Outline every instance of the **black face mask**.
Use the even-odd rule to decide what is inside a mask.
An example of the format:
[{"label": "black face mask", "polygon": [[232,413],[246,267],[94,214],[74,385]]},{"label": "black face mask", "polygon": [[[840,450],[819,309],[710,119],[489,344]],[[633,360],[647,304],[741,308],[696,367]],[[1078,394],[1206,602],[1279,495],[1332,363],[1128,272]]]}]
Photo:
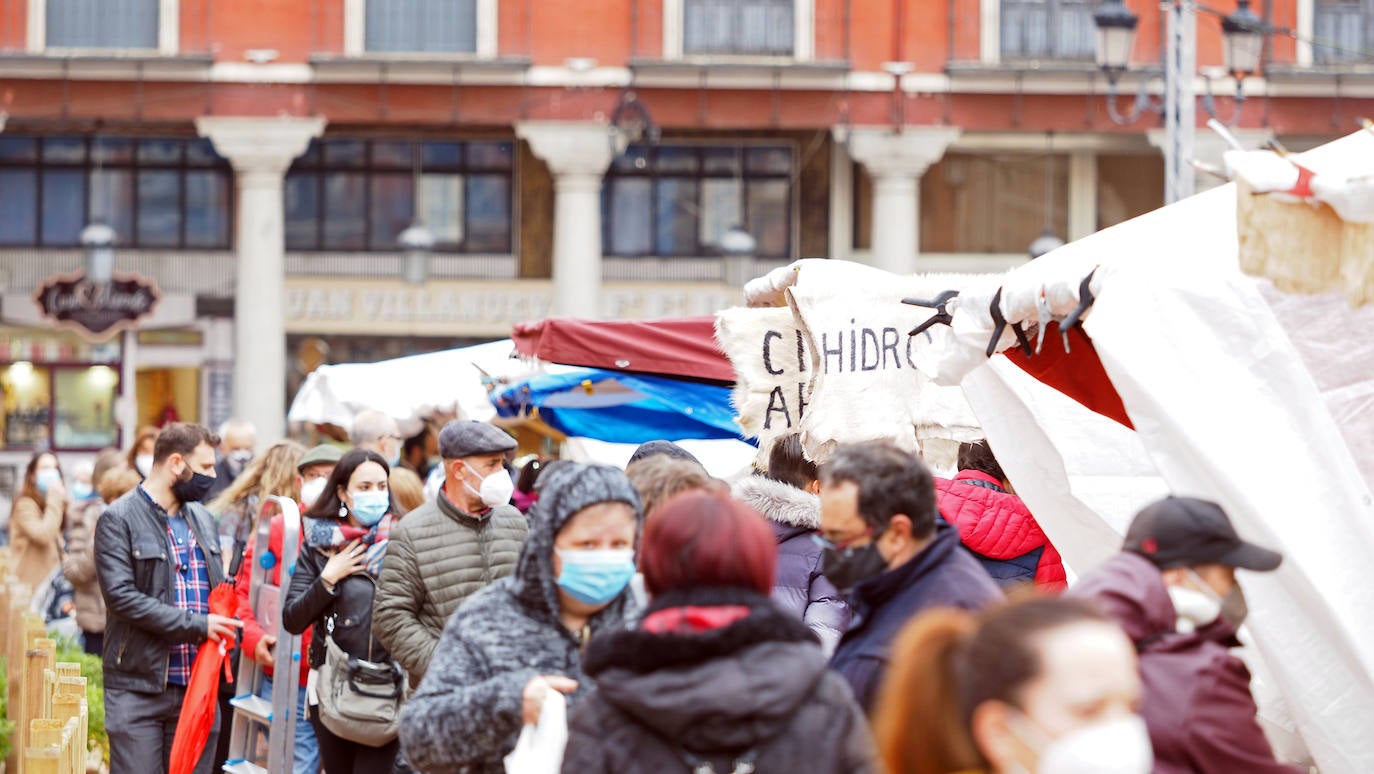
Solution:
[{"label": "black face mask", "polygon": [[192,470],[190,478],[178,481],[172,485],[172,491],[180,503],[199,502],[206,495],[214,484],[215,478]]},{"label": "black face mask", "polygon": [[825,548],[822,553],[822,571],[825,577],[841,591],[848,591],[861,582],[884,572],[888,563],[877,550],[877,540],[879,536],[875,536],[873,541],[865,546],[845,549]]}]

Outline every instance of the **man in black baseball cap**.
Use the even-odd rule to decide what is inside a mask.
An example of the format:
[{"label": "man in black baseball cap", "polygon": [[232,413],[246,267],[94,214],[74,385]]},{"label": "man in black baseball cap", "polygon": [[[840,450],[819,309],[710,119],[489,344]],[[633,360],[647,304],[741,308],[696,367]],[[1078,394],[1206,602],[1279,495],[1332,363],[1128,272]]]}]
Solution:
[{"label": "man in black baseball cap", "polygon": [[1137,648],[1144,691],[1142,710],[1155,750],[1156,770],[1226,773],[1296,774],[1301,770],[1278,763],[1257,721],[1248,669],[1230,650],[1241,645],[1235,635],[1248,610],[1235,571],[1273,572],[1281,563],[1281,554],[1243,540],[1220,505],[1200,499],[1170,496],[1148,506],[1138,513],[1127,530],[1122,552],[1085,577],[1067,594],[1090,599],[1120,624]]}]

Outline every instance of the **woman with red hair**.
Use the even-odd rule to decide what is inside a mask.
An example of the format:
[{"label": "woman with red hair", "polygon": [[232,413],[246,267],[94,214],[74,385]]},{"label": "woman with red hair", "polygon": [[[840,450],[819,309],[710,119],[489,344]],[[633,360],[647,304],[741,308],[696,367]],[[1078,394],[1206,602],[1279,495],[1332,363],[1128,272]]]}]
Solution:
[{"label": "woman with red hair", "polygon": [[843,678],[829,671],[815,637],[804,624],[774,606],[769,597],[774,578],[776,542],[769,526],[756,511],[721,494],[693,491],[669,499],[645,526],[640,561],[651,603],[638,630],[615,630],[593,638],[583,659],[583,671],[596,681],[597,691],[572,713],[563,772],[645,773],[770,771],[875,772],[873,745],[863,716]]}]

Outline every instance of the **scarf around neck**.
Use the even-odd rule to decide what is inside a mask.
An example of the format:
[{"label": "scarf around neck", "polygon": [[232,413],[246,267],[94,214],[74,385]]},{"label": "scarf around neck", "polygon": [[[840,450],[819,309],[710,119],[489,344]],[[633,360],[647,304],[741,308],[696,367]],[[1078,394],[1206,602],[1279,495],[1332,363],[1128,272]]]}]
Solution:
[{"label": "scarf around neck", "polygon": [[329,553],[337,550],[358,539],[367,547],[367,572],[375,578],[379,576],[389,536],[394,520],[393,516],[389,514],[371,528],[355,527],[346,523],[340,519],[325,519],[307,518],[303,519],[304,540],[307,546]]}]

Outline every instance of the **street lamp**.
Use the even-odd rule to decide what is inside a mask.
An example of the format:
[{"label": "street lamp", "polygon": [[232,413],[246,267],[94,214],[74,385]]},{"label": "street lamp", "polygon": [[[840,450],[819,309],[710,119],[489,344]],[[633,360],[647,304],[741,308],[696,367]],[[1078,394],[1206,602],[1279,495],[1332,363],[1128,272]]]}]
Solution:
[{"label": "street lamp", "polygon": [[1262,20],[1251,11],[1249,0],[1238,0],[1238,6],[1236,10],[1222,19],[1221,26],[1225,40],[1224,53],[1225,70],[1239,81],[1248,75],[1258,71],[1264,43],[1264,28]]},{"label": "street lamp", "polygon": [[1127,69],[1133,48],[1138,17],[1125,7],[1121,0],[1105,0],[1092,15],[1097,28],[1096,63],[1104,72],[1112,84]]},{"label": "street lamp", "polygon": [[85,277],[88,282],[98,286],[105,285],[112,281],[114,258],[114,243],[117,235],[111,226],[99,221],[94,221],[80,231],[79,240],[85,251]]},{"label": "street lamp", "polygon": [[415,222],[398,235],[398,244],[403,254],[403,279],[407,284],[422,285],[428,280],[430,258],[435,242],[434,234],[420,222]]},{"label": "street lamp", "polygon": [[1065,244],[1064,240],[1055,234],[1051,229],[1047,228],[1041,235],[1031,242],[1028,249],[1029,257],[1033,260],[1061,247]]},{"label": "street lamp", "polygon": [[752,267],[751,262],[757,248],[757,241],[741,225],[735,224],[725,231],[720,238],[717,245],[724,259],[724,279],[727,284],[736,287],[742,287],[749,281]]},{"label": "street lamp", "polygon": [[[1164,68],[1165,95],[1162,101],[1151,99],[1146,90],[1146,81],[1142,79],[1132,108],[1124,116],[1117,108],[1117,82],[1121,74],[1127,71],[1138,18],[1119,0],[1107,0],[1094,12],[1094,22],[1097,28],[1096,63],[1108,79],[1107,110],[1113,122],[1123,125],[1133,123],[1146,111],[1162,114],[1165,120],[1166,203],[1173,203],[1194,193],[1194,179],[1190,164],[1192,154],[1196,101],[1193,85],[1196,74],[1196,16],[1198,7],[1195,0],[1166,0],[1163,6],[1168,16],[1168,32]],[[1225,70],[1236,79],[1237,86],[1231,123],[1238,119],[1244,95],[1241,83],[1244,77],[1258,70],[1266,31],[1263,21],[1249,9],[1249,0],[1238,0],[1237,10],[1221,19],[1224,42]],[[1210,87],[1202,105],[1212,118],[1218,118],[1211,98]]]}]

